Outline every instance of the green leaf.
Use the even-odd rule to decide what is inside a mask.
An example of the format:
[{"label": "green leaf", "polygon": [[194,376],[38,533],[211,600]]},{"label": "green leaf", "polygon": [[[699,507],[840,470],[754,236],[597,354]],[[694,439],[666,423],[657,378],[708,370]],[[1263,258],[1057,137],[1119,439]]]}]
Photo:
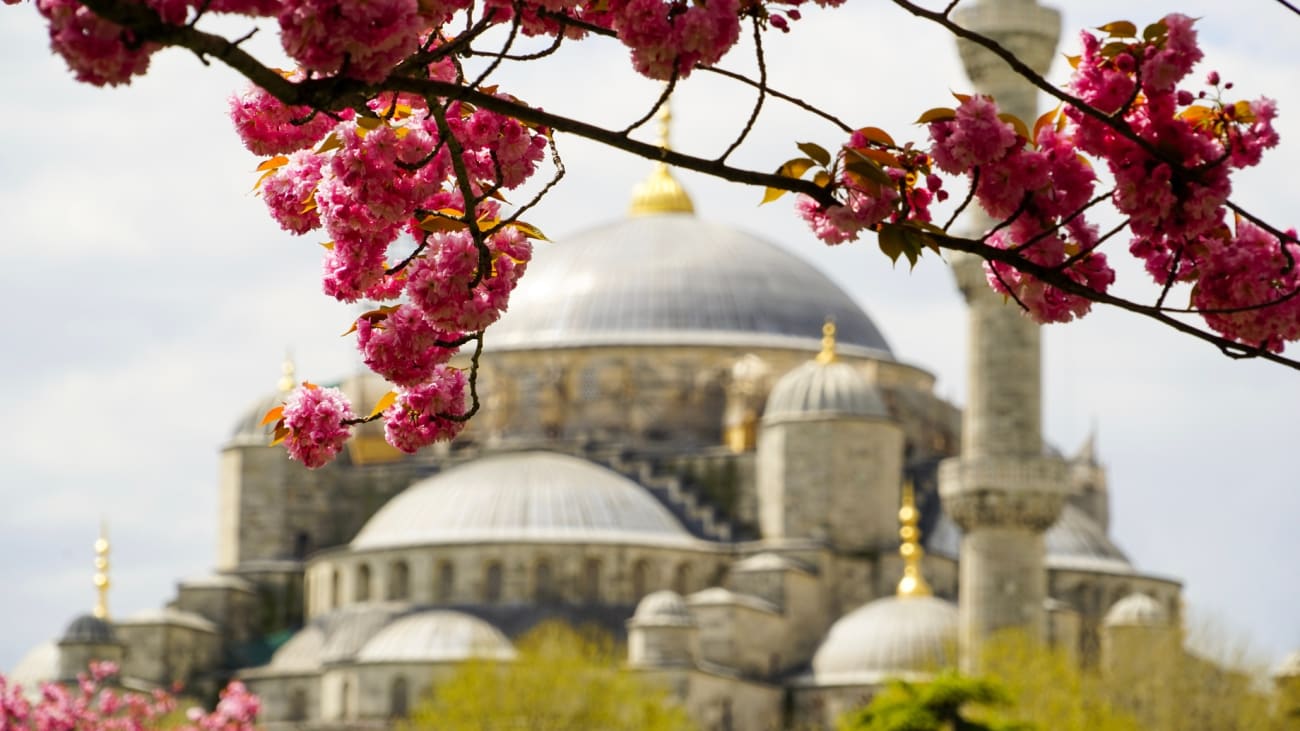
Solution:
[{"label": "green leaf", "polygon": [[890,258],[892,262],[896,264],[899,256],[903,254],[908,245],[903,231],[903,227],[897,224],[889,223],[883,223],[880,228],[878,235],[878,244],[883,253]]},{"label": "green leaf", "polygon": [[822,147],[812,142],[797,143],[798,149],[823,167],[829,166],[831,161],[831,156],[829,152]]}]

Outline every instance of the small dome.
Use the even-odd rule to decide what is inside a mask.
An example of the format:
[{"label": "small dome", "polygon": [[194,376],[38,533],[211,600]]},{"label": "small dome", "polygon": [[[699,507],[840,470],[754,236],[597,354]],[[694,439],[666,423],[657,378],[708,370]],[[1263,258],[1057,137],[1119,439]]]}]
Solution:
[{"label": "small dome", "polygon": [[730,569],[731,573],[785,571],[796,571],[807,574],[814,574],[816,570],[802,561],[771,552],[762,552],[738,561],[732,565]]},{"label": "small dome", "polygon": [[268,411],[282,404],[286,397],[285,393],[276,392],[258,398],[239,418],[231,431],[230,439],[225,446],[230,447],[257,446],[265,447],[269,445],[272,439],[270,426],[262,423],[265,416]]},{"label": "small dome", "polygon": [[879,683],[888,678],[913,676],[933,672],[953,664],[956,658],[958,610],[951,602],[933,597],[887,597],[869,603],[840,618],[830,629],[812,660],[813,680],[818,685],[865,685]]},{"label": "small dome", "polygon": [[1286,656],[1273,672],[1273,677],[1280,679],[1300,678],[1300,649]]},{"label": "small dome", "polygon": [[660,590],[645,596],[637,605],[632,621],[641,625],[655,625],[690,626],[696,624],[682,595],[669,590]]},{"label": "small dome", "polygon": [[888,411],[878,390],[871,384],[852,366],[846,363],[833,361],[828,363],[809,361],[794,369],[780,379],[769,394],[763,417],[766,420],[822,416],[869,417],[876,418],[888,417]]},{"label": "small dome", "polygon": [[117,642],[113,627],[106,620],[87,614],[78,617],[69,624],[59,643],[108,644]]},{"label": "small dome", "polygon": [[760,597],[731,591],[723,587],[710,587],[689,595],[686,599],[690,606],[738,606],[771,614],[781,614],[780,606]]},{"label": "small dome", "polygon": [[550,452],[526,452],[480,458],[415,483],[383,506],[366,524],[351,543],[353,550],[448,543],[549,541],[553,542],[686,544],[695,541],[671,513],[643,487],[616,472],[576,457]]},{"label": "small dome", "polygon": [[1141,593],[1133,593],[1116,602],[1105,615],[1104,622],[1105,627],[1160,627],[1167,626],[1169,622],[1168,613],[1162,605],[1149,595]]},{"label": "small dome", "polygon": [[322,666],[322,653],[325,642],[325,632],[320,622],[313,622],[300,630],[276,650],[266,668],[276,673],[290,674],[318,672]]},{"label": "small dome", "polygon": [[455,662],[475,658],[508,660],[514,658],[514,649],[503,633],[489,623],[467,614],[445,610],[432,610],[404,616],[387,625],[366,643],[356,655],[357,662],[401,662],[414,663]]}]

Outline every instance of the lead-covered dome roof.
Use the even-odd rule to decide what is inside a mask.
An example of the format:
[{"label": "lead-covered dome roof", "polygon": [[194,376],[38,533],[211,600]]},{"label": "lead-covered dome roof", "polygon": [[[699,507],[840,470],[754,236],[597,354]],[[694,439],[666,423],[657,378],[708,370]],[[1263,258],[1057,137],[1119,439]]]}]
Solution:
[{"label": "lead-covered dome roof", "polygon": [[448,610],[427,610],[400,617],[384,627],[365,643],[356,656],[357,662],[384,663],[422,663],[463,661],[472,658],[509,660],[515,656],[513,646],[502,632],[482,619],[460,612]]},{"label": "lead-covered dome roof", "polygon": [[888,410],[880,393],[865,377],[849,364],[836,361],[827,363],[810,361],[797,367],[778,380],[768,396],[763,415],[765,421],[795,418],[825,417],[829,416],[848,417],[888,418]]},{"label": "lead-covered dome roof", "polygon": [[522,452],[480,458],[415,483],[386,504],[366,524],[350,544],[354,550],[448,543],[545,541],[593,543],[693,543],[694,539],[669,511],[644,488],[616,472],[577,457],[549,452]]},{"label": "lead-covered dome roof", "polygon": [[873,601],[844,616],[834,623],[812,659],[813,682],[818,685],[870,685],[895,677],[910,677],[933,672],[954,664],[958,629],[958,611],[955,605],[938,597],[889,597]]},{"label": "lead-covered dome roof", "polygon": [[771,243],[734,228],[704,221],[685,213],[638,216],[599,227],[554,244],[538,244],[532,264],[511,298],[509,311],[488,332],[484,347],[496,350],[618,345],[708,345],[750,347],[787,347],[816,351],[821,324],[830,316],[836,322],[843,354],[891,358],[888,344],[872,320],[845,292],[809,263]]}]

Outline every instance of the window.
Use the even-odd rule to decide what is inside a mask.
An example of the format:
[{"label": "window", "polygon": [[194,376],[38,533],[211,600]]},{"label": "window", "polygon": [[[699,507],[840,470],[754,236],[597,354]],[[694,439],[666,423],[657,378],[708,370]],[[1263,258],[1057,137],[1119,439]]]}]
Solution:
[{"label": "window", "polygon": [[390,689],[390,698],[389,705],[390,717],[397,718],[405,717],[408,713],[408,684],[405,676],[397,676],[392,682]]},{"label": "window", "polygon": [[638,601],[648,593],[649,587],[649,577],[650,567],[648,561],[643,559],[638,561],[633,565],[632,576],[632,599]]},{"label": "window", "polygon": [[551,564],[546,558],[537,560],[534,570],[534,582],[535,598],[539,601],[550,601],[556,598],[556,594]]},{"label": "window", "polygon": [[350,718],[351,714],[351,685],[350,681],[345,679],[341,683],[340,710],[339,718],[345,720]]},{"label": "window", "polygon": [[360,602],[369,600],[371,595],[371,571],[368,564],[361,564],[357,571],[355,592],[354,597],[356,601]]},{"label": "window", "polygon": [[294,540],[293,557],[298,560],[304,560],[312,549],[312,541],[309,533],[300,531],[295,534]]},{"label": "window", "polygon": [[442,603],[448,603],[452,601],[454,593],[455,573],[453,564],[449,561],[438,561],[435,579],[435,601]]},{"label": "window", "polygon": [[692,590],[693,582],[692,568],[689,563],[684,562],[676,567],[673,584],[673,590],[680,594],[684,595],[688,593]]},{"label": "window", "polygon": [[339,607],[340,603],[340,589],[341,579],[339,571],[336,569],[331,570],[329,594],[329,608],[332,609]]},{"label": "window", "polygon": [[583,600],[589,603],[594,603],[600,601],[601,561],[595,558],[588,558],[584,563],[582,578],[581,594]]},{"label": "window", "polygon": [[408,600],[410,591],[409,568],[405,561],[398,560],[391,564],[389,573],[388,600]]},{"label": "window", "polygon": [[302,721],[307,720],[307,694],[305,690],[301,688],[295,688],[290,692],[288,715],[287,721]]},{"label": "window", "polygon": [[503,580],[501,563],[496,561],[492,561],[485,564],[483,598],[487,603],[492,604],[500,602],[502,598],[502,586]]}]

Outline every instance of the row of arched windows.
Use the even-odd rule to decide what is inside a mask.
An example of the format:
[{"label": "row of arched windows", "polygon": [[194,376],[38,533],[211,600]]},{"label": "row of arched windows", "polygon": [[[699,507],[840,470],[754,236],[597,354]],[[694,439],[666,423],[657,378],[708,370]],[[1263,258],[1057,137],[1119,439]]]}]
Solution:
[{"label": "row of arched windows", "polygon": [[[552,563],[548,558],[540,558],[532,565],[533,600],[541,602],[555,601],[561,597]],[[578,580],[578,595],[583,602],[595,603],[602,599],[603,562],[598,558],[587,558],[583,562]],[[504,569],[501,561],[491,560],[482,565],[480,598],[484,603],[495,604],[504,600]],[[390,563],[383,600],[402,601],[411,599],[411,581],[409,565],[403,559]],[[433,600],[439,604],[453,601],[457,570],[451,561],[437,561],[434,571]],[[642,558],[634,563],[631,570],[631,592],[634,599],[638,599],[663,584],[655,580],[651,561]],[[377,597],[374,588],[374,578],[370,563],[361,563],[356,569],[352,600],[361,603]],[[681,562],[672,569],[670,586],[676,593],[685,594],[696,589],[691,563]],[[337,607],[341,604],[342,580],[339,569],[334,569],[330,577],[329,607]]]}]

